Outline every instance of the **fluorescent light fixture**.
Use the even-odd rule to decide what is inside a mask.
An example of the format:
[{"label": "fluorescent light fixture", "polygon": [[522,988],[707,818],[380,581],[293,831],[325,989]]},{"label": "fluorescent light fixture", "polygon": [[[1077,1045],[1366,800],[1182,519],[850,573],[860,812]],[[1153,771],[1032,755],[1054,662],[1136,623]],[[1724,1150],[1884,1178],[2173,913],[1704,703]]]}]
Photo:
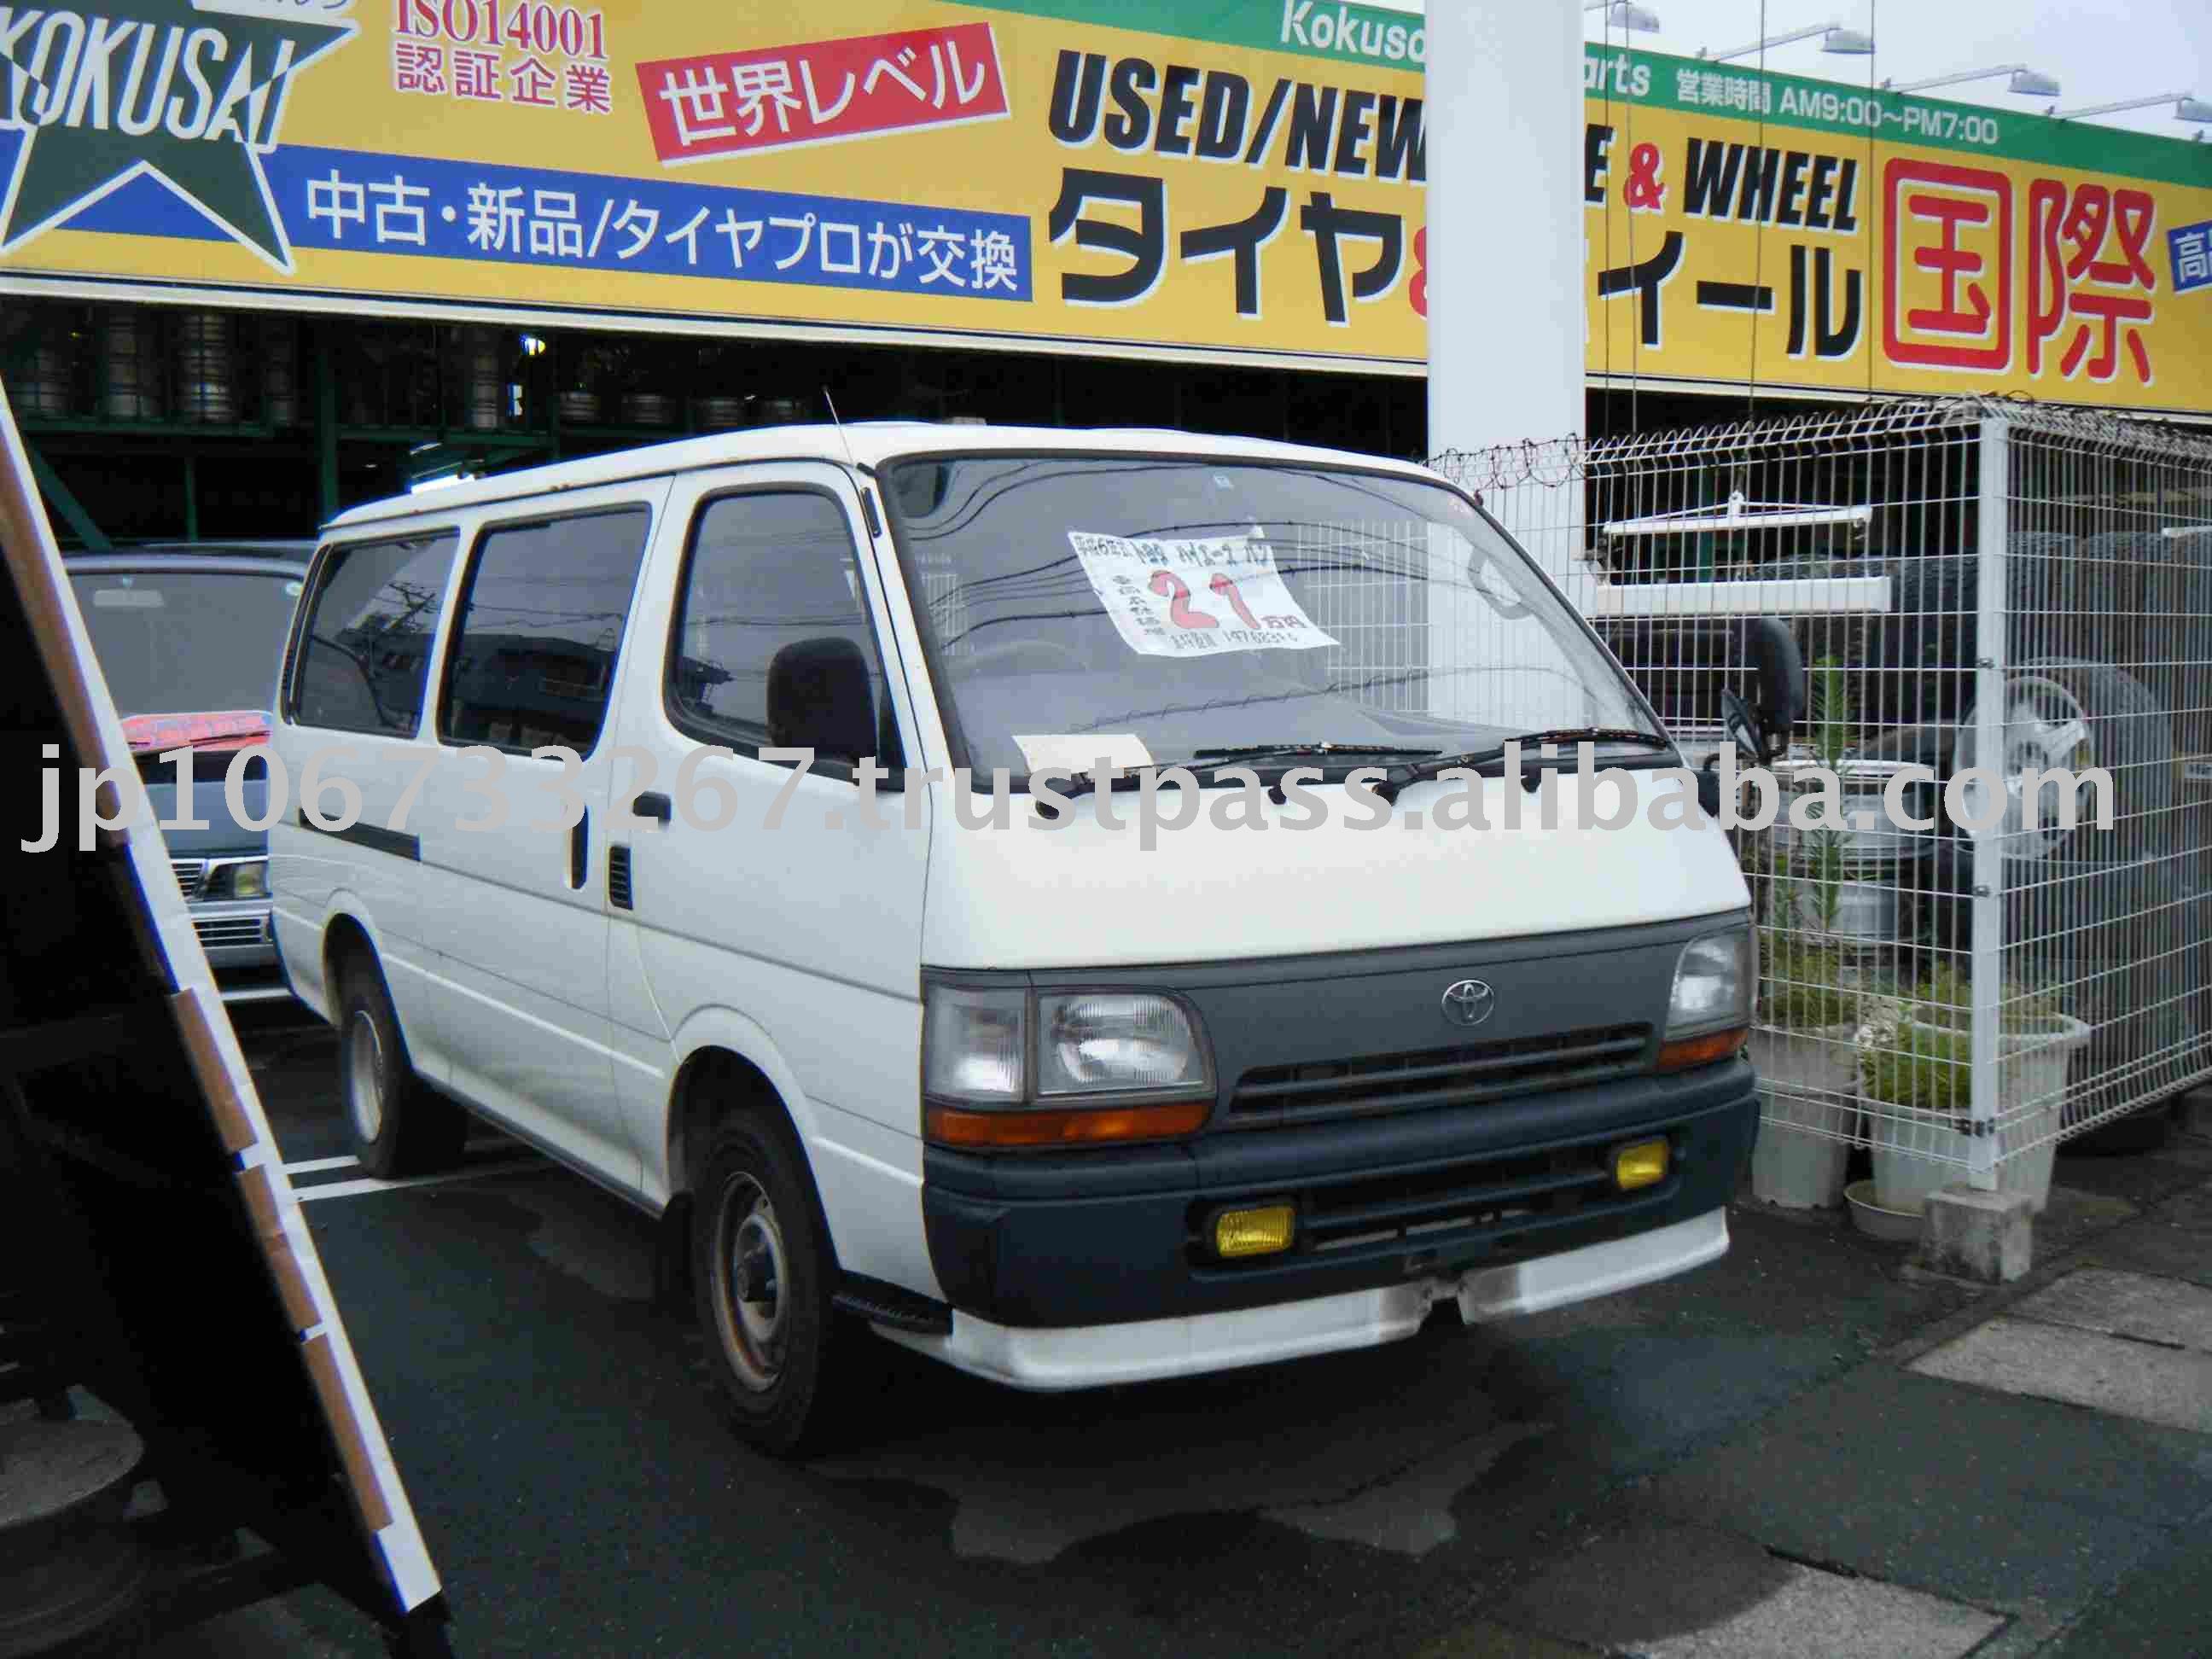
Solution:
[{"label": "fluorescent light fixture", "polygon": [[1917,92],[2008,75],[2008,91],[2013,94],[2032,96],[2057,96],[2061,89],[2059,81],[2023,64],[2011,64],[1956,72],[1902,84],[1885,79],[1884,90],[1903,93]]},{"label": "fluorescent light fixture", "polygon": [[1869,55],[1875,51],[1874,37],[1831,21],[1769,36],[1749,45],[1717,53],[1702,48],[1697,55],[1702,59],[1718,62],[1753,55],[1768,48],[1791,44],[1817,36],[1822,37],[1821,51],[1827,53],[1846,55]]},{"label": "fluorescent light fixture", "polygon": [[2174,119],[2201,125],[2212,124],[2212,105],[2185,92],[2167,92],[2141,98],[2066,110],[2052,108],[2045,112],[2057,119],[2079,118],[2153,107],[2168,102],[2174,104]]},{"label": "fluorescent light fixture", "polygon": [[1584,12],[1605,11],[1607,26],[1626,31],[1656,33],[1662,25],[1656,14],[1643,6],[1632,3],[1630,0],[1594,0],[1594,3],[1585,4]]}]

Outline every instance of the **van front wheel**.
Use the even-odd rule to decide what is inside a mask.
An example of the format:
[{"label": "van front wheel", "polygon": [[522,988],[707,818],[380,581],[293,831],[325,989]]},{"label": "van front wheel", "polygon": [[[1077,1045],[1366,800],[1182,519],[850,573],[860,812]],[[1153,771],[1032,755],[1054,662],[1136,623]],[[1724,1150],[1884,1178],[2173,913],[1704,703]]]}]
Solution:
[{"label": "van front wheel", "polygon": [[717,1391],[743,1437],[779,1457],[799,1455],[817,1448],[830,1413],[831,1349],[836,1322],[831,1303],[832,1257],[804,1167],[787,1139],[752,1116],[739,1115],[717,1126],[702,1168],[693,1209],[693,1275],[699,1321]]}]

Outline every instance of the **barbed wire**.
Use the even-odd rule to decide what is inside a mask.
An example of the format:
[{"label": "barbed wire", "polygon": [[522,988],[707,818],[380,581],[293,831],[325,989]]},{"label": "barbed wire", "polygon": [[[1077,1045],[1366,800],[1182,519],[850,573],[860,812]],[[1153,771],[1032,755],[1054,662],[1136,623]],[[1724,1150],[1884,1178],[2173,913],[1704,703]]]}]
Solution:
[{"label": "barbed wire", "polygon": [[1593,443],[1577,432],[1555,438],[1522,441],[1477,450],[1449,450],[1433,457],[1425,464],[1466,489],[1479,493],[1534,483],[1554,487],[1585,478]]},{"label": "barbed wire", "polygon": [[1480,495],[1530,484],[1555,488],[1619,469],[1702,456],[1751,459],[1759,452],[1856,444],[1970,427],[1986,418],[2004,418],[2020,433],[2191,461],[2212,460],[2212,434],[2171,421],[2045,402],[2023,392],[2008,392],[1947,398],[1879,397],[1865,404],[1594,439],[1572,432],[1554,438],[1522,440],[1479,449],[1451,449],[1432,455],[1426,464],[1462,487]]}]

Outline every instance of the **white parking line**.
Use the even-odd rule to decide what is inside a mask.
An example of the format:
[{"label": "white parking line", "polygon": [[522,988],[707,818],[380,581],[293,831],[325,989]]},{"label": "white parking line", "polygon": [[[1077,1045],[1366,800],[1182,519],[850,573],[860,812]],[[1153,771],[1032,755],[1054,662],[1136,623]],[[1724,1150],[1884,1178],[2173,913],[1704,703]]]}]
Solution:
[{"label": "white parking line", "polygon": [[[359,1167],[358,1157],[349,1155],[313,1159],[283,1164],[287,1176],[309,1175],[343,1168]],[[503,1147],[508,1144],[501,1139],[471,1139],[465,1150],[466,1154],[475,1154]]]},{"label": "white parking line", "polygon": [[542,1160],[532,1159],[465,1169],[440,1174],[392,1180],[367,1177],[297,1189],[295,1195],[301,1203],[325,1199],[455,1182],[547,1167]]},{"label": "white parking line", "polygon": [[340,1168],[358,1166],[359,1159],[352,1155],[308,1160],[284,1164],[283,1168],[286,1174],[295,1176],[313,1173]]}]

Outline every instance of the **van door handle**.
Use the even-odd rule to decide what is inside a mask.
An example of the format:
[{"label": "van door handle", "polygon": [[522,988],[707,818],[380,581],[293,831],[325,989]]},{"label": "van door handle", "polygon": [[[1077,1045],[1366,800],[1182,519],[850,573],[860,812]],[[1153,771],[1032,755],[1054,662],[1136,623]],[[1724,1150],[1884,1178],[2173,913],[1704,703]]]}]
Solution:
[{"label": "van door handle", "polygon": [[585,883],[588,865],[588,810],[583,812],[572,828],[569,852],[569,885],[573,890],[580,890]]},{"label": "van door handle", "polygon": [[655,818],[665,826],[670,824],[672,819],[672,801],[667,794],[657,792],[646,792],[637,795],[631,803],[631,811],[634,817]]}]

